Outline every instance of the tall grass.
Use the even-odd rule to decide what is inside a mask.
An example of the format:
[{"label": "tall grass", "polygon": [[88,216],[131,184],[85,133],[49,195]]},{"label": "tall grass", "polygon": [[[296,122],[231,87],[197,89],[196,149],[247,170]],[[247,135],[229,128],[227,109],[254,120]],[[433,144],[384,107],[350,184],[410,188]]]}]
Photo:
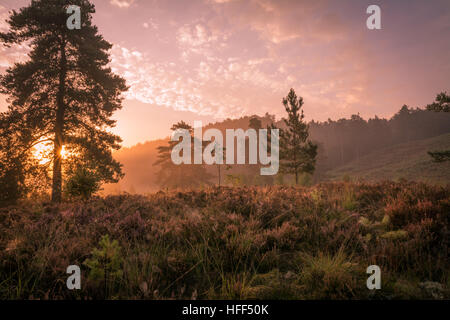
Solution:
[{"label": "tall grass", "polygon": [[[425,298],[448,297],[450,262],[448,258],[450,221],[450,188],[403,182],[389,182],[370,184],[345,182],[323,184],[312,187],[251,187],[161,192],[145,196],[127,194],[97,198],[81,203],[65,203],[57,207],[47,203],[28,203],[0,209],[0,299],[226,299],[354,299],[377,298]],[[366,288],[366,268],[374,263],[382,269],[382,289],[374,293]],[[82,290],[69,291],[66,287],[66,267],[75,264],[82,268]],[[104,255],[111,259],[104,264],[100,261]],[[431,287],[442,292],[430,294]]]}]

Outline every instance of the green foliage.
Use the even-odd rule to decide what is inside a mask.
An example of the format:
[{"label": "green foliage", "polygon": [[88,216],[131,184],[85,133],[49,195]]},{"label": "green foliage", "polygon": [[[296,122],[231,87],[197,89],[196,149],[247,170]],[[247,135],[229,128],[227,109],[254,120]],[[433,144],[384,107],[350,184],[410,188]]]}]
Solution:
[{"label": "green foliage", "polygon": [[122,268],[123,259],[121,255],[121,249],[117,240],[111,241],[108,235],[104,235],[99,242],[99,248],[95,248],[91,253],[91,258],[85,260],[84,264],[90,269],[89,278],[95,281],[103,282],[103,285],[105,298],[109,298],[111,288],[115,283],[123,274]]},{"label": "green foliage", "polygon": [[295,91],[291,89],[287,97],[283,98],[283,104],[288,115],[288,119],[284,119],[285,129],[280,129],[280,171],[283,173],[294,174],[296,184],[299,184],[299,175],[302,173],[314,173],[317,153],[317,146],[308,140],[309,134],[309,130],[308,125],[304,122],[303,103],[303,98],[296,95]]},{"label": "green foliage", "polygon": [[221,279],[220,297],[224,299],[232,300],[236,300],[245,299],[250,289],[250,283],[249,276],[245,273],[237,275],[228,274]]},{"label": "green foliage", "polygon": [[91,171],[83,167],[78,167],[72,176],[68,180],[65,187],[65,191],[68,196],[74,198],[80,198],[84,200],[91,198],[93,194],[100,190],[100,179]]},{"label": "green foliage", "polygon": [[308,298],[315,299],[346,299],[355,298],[364,285],[362,269],[355,262],[354,264],[341,248],[335,255],[325,254],[321,252],[316,256],[306,255],[301,256],[302,264],[300,277],[302,282],[305,286],[305,290]]},{"label": "green foliage", "polygon": [[342,204],[343,208],[347,210],[352,211],[356,209],[358,204],[355,198],[355,196],[354,192],[350,187],[346,187],[344,190],[342,197]]},{"label": "green foliage", "polygon": [[394,231],[390,231],[385,233],[381,235],[381,238],[393,240],[400,240],[405,239],[409,236],[408,235],[407,231],[403,230],[398,230]]}]

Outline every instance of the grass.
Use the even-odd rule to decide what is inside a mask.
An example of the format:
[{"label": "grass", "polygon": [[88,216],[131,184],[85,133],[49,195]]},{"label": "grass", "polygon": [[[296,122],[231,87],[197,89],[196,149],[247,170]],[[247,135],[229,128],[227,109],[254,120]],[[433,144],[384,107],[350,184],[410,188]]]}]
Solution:
[{"label": "grass", "polygon": [[381,181],[391,179],[398,180],[405,179],[411,181],[419,181],[434,184],[447,185],[450,181],[450,162],[442,163],[434,163],[427,151],[446,150],[450,149],[450,134],[447,134],[439,136],[427,139],[413,141],[377,150],[345,165],[334,169],[328,172],[327,175],[330,180],[341,180],[345,177],[350,177],[354,180],[362,180],[372,182]]},{"label": "grass", "polygon": [[[312,187],[251,187],[162,192],[146,195],[121,195],[95,198],[83,203],[66,203],[56,206],[44,203],[27,203],[0,209],[0,299],[397,299],[428,299],[449,298],[449,262],[450,191],[448,187],[409,182],[382,182],[374,184],[343,182],[322,184]],[[366,267],[374,264],[380,266],[382,274],[382,289],[375,292],[366,288]],[[81,290],[71,291],[66,288],[66,267],[76,264],[82,269]]]}]

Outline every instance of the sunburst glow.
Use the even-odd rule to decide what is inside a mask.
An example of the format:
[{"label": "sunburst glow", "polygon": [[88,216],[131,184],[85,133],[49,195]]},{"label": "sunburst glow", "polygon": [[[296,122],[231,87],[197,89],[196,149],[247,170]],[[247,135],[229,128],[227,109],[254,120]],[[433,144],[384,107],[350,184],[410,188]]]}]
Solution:
[{"label": "sunburst glow", "polygon": [[[51,143],[47,142],[42,142],[44,143],[37,144],[33,149],[33,156],[37,159],[39,160],[39,164],[43,165],[47,164],[52,160],[52,156],[53,146]],[[66,146],[63,146],[61,152],[60,152],[62,159],[67,159],[71,153],[67,150]]]}]

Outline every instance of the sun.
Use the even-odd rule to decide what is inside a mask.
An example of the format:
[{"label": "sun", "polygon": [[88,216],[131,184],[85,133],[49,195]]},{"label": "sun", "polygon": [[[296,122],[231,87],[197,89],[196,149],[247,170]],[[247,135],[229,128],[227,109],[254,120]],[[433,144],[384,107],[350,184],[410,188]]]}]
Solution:
[{"label": "sun", "polygon": [[62,158],[62,159],[66,159],[69,155],[71,153],[67,150],[65,145],[63,145],[62,149],[60,153],[60,154]]},{"label": "sun", "polygon": [[[53,146],[52,143],[48,142],[43,142],[33,147],[33,156],[37,159],[38,159],[40,165],[44,165],[49,163],[52,159],[51,155],[53,150]],[[61,152],[60,152],[62,159],[66,159],[70,156],[70,152],[67,150],[66,146],[63,145]]]}]

